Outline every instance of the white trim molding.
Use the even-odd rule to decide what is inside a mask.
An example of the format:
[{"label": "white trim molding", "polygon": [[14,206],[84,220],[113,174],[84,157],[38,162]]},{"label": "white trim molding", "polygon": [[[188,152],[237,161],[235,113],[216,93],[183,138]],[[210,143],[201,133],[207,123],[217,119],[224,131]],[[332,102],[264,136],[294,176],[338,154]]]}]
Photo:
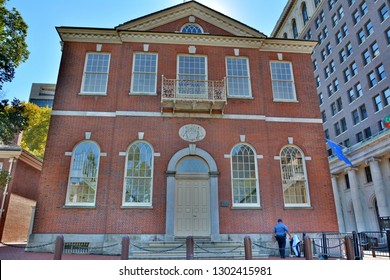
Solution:
[{"label": "white trim molding", "polygon": [[322,124],[322,118],[305,118],[293,117],[289,118],[285,117],[269,117],[262,115],[255,115],[233,114],[228,114],[215,116],[206,114],[186,113],[166,113],[156,112],[134,111],[121,111],[109,112],[87,111],[73,111],[57,110],[53,110],[51,114],[54,116],[63,116],[86,117],[116,117],[120,116],[135,117],[161,117],[184,118],[210,118],[246,120],[260,120],[268,122],[295,123],[303,123]]}]

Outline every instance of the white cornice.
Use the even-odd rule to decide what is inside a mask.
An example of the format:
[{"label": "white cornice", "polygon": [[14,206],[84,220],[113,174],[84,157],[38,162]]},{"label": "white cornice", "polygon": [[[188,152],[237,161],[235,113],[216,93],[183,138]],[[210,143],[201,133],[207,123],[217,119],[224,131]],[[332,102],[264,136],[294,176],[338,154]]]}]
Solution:
[{"label": "white cornice", "polygon": [[42,160],[38,158],[30,153],[24,150],[23,151],[21,154],[19,159],[24,162],[30,166],[31,166],[35,168],[40,171],[42,171],[42,164],[43,166]]},{"label": "white cornice", "polygon": [[[370,139],[352,146],[345,151],[344,150],[344,154],[353,164],[356,167],[360,165],[365,165],[365,161],[370,158],[375,157],[380,158],[386,154],[390,153],[390,129],[389,129],[371,137]],[[334,157],[329,159],[330,170],[332,174],[343,173],[347,165],[336,157]]]},{"label": "white cornice", "polygon": [[223,36],[186,34],[180,33],[168,33],[119,31],[103,29],[98,29],[63,27],[58,27],[57,29],[63,41],[76,42],[112,43],[119,44],[123,42],[137,42],[146,43],[169,44],[183,44],[226,47],[249,48],[257,48],[261,51],[285,52],[304,53],[311,53],[318,42],[313,41],[278,39],[259,38],[247,37]]},{"label": "white cornice", "polygon": [[317,44],[317,42],[313,41],[299,40],[281,39],[266,39],[268,40],[264,40],[264,42],[259,51],[285,52],[302,53],[306,53],[311,54]]},{"label": "white cornice", "polygon": [[0,150],[0,158],[6,158],[4,159],[13,158],[19,158],[20,154],[21,156],[22,151],[21,149],[19,150],[13,149],[7,150],[4,149]]},{"label": "white cornice", "polygon": [[82,42],[105,43],[122,43],[119,35],[116,30],[106,29],[83,28],[67,27],[56,27],[57,30],[63,42]]},{"label": "white cornice", "polygon": [[42,169],[42,160],[38,158],[34,155],[25,150],[20,147],[11,147],[10,149],[2,148],[0,151],[0,158],[12,159],[10,158],[12,158],[20,160],[24,162],[30,166],[39,170],[40,172]]},{"label": "white cornice", "polygon": [[171,44],[189,44],[194,45],[217,46],[230,47],[253,48],[259,48],[263,39],[243,37],[223,36],[201,35],[190,34],[176,33],[160,33],[138,32],[128,32],[124,31],[120,33],[120,37],[123,42],[139,42],[148,43]]}]

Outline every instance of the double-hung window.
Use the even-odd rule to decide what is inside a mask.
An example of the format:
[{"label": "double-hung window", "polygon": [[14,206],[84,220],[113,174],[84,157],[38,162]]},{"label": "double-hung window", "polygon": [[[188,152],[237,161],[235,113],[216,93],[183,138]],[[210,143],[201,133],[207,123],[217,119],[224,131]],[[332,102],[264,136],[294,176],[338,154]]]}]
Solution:
[{"label": "double-hung window", "polygon": [[107,91],[108,76],[109,72],[110,54],[104,53],[87,53],[86,58],[82,86],[81,94],[96,94],[105,95]]},{"label": "double-hung window", "polygon": [[135,53],[133,61],[133,70],[132,81],[131,94],[156,94],[157,76],[157,54],[147,53]]},{"label": "double-hung window", "polygon": [[201,99],[208,98],[207,67],[207,56],[189,55],[178,55],[177,78],[177,82],[176,86],[177,90],[177,94],[182,98],[188,98]]},{"label": "double-hung window", "polygon": [[292,67],[292,64],[289,62],[271,61],[270,63],[271,69],[271,73],[272,85],[274,101],[297,101],[296,96],[294,79]]},{"label": "double-hung window", "polygon": [[249,64],[247,58],[239,57],[226,57],[227,83],[227,89],[229,97],[252,97],[251,90],[250,79]]}]

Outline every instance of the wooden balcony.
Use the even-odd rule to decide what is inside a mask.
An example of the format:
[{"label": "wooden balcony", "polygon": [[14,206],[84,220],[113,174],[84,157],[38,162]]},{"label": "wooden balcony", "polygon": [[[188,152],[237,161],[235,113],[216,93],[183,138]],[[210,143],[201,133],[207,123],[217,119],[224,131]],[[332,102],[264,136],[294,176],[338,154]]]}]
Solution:
[{"label": "wooden balcony", "polygon": [[219,114],[223,114],[224,108],[227,102],[226,93],[226,79],[218,81],[190,80],[166,79],[163,75],[162,80],[162,91],[161,108],[162,112],[169,112],[173,113],[177,112],[198,113]]}]

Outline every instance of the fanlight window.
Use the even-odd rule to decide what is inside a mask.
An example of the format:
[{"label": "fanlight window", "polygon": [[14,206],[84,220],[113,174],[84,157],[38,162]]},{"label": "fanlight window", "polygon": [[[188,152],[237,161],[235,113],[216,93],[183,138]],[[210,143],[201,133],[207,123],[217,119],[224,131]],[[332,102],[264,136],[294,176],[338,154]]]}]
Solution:
[{"label": "fanlight window", "polygon": [[304,157],[303,153],[297,147],[293,146],[287,146],[282,149],[280,156],[281,164],[282,181],[283,189],[284,202],[286,206],[307,206],[310,204],[309,200],[307,178]]},{"label": "fanlight window", "polygon": [[190,158],[186,158],[180,162],[177,168],[177,172],[180,173],[207,173],[209,172],[208,168],[205,163],[201,159],[194,157],[188,157]]},{"label": "fanlight window", "polygon": [[203,34],[203,30],[202,29],[199,25],[195,24],[187,24],[183,26],[181,30],[182,33],[201,34]]},{"label": "fanlight window", "polygon": [[126,164],[123,205],[147,206],[152,206],[152,192],[153,170],[153,149],[148,143],[139,141],[132,144],[129,148],[127,153]]},{"label": "fanlight window", "polygon": [[249,145],[243,144],[239,144],[232,149],[231,156],[232,186],[233,198],[233,206],[260,206],[259,193],[258,181],[257,172],[257,165],[256,156],[254,151]]},{"label": "fanlight window", "polygon": [[66,204],[70,205],[91,206],[95,205],[96,194],[100,154],[100,150],[97,144],[93,142],[87,141],[88,142],[83,142],[76,146],[73,153],[70,173],[67,194]]}]

